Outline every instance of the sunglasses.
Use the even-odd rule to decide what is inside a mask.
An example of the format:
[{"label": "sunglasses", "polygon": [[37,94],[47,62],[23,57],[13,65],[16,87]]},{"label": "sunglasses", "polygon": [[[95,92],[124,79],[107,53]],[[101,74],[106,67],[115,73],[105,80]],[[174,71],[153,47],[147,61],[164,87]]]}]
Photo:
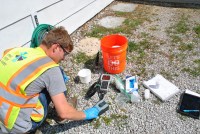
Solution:
[{"label": "sunglasses", "polygon": [[67,51],[66,51],[62,45],[59,45],[63,51],[64,53],[64,55],[67,55],[71,53]]}]

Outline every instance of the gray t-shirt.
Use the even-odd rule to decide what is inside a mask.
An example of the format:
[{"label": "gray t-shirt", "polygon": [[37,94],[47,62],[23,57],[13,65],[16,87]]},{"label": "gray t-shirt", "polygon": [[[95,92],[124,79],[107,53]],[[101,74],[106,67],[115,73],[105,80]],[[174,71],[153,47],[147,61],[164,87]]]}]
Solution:
[{"label": "gray t-shirt", "polygon": [[26,90],[25,90],[27,95],[32,95],[38,93],[40,93],[43,89],[47,89],[48,93],[49,91],[50,96],[53,96],[63,92],[66,91],[66,87],[64,81],[61,71],[59,67],[54,67],[50,69],[49,69],[46,71],[35,80],[27,86]]}]

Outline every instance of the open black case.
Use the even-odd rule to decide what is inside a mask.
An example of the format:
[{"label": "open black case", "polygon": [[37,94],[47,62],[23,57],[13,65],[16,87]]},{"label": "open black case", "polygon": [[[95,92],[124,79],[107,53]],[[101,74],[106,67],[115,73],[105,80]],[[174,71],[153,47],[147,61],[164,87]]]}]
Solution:
[{"label": "open black case", "polygon": [[200,115],[200,97],[196,96],[195,95],[184,92],[181,96],[180,99],[180,101],[178,105],[177,112],[178,112],[184,115],[197,119],[199,119]]}]

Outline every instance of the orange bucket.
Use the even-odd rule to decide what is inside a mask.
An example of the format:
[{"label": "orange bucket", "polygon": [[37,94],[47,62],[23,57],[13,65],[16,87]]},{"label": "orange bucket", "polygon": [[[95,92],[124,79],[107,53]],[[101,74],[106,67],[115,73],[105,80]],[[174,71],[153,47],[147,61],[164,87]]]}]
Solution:
[{"label": "orange bucket", "polygon": [[101,47],[103,58],[103,63],[105,71],[112,74],[117,74],[123,72],[126,66],[126,50],[128,45],[128,41],[127,38],[121,35],[115,34],[111,35],[109,35],[102,38],[101,41]]}]

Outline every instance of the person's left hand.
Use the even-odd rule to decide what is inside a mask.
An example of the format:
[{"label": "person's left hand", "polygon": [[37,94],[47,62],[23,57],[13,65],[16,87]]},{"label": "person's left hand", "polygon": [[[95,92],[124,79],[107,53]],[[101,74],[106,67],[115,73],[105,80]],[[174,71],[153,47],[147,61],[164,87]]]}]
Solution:
[{"label": "person's left hand", "polygon": [[99,111],[96,107],[94,107],[84,110],[84,112],[86,116],[85,120],[89,120],[94,119],[98,117]]}]

